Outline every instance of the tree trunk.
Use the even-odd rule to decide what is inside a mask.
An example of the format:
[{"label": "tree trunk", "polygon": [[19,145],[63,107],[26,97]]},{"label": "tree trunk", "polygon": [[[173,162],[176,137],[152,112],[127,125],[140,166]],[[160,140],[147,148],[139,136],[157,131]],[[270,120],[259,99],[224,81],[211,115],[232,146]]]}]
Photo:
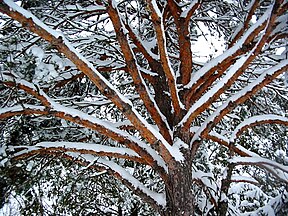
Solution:
[{"label": "tree trunk", "polygon": [[194,194],[192,188],[192,169],[190,165],[192,163],[182,164],[177,162],[171,167],[169,167],[170,185],[166,186],[166,190],[167,196],[166,195],[167,203],[167,208],[161,212],[161,215],[166,216],[190,216],[194,215]]},{"label": "tree trunk", "polygon": [[[226,198],[227,197],[228,191],[230,187],[233,170],[235,166],[235,164],[229,164],[228,167],[227,171],[227,175],[225,179],[222,179],[221,190],[221,194],[225,194]],[[217,216],[222,216],[227,214],[228,206],[228,200],[222,200],[222,197],[220,197],[217,209]]]}]

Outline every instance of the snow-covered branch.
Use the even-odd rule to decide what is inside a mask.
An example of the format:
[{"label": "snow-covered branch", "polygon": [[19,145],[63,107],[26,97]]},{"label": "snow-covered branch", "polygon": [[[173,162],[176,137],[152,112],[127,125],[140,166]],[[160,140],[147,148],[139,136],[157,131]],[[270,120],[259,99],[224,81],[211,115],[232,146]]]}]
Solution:
[{"label": "snow-covered branch", "polygon": [[109,98],[130,121],[146,140],[151,144],[159,142],[163,145],[163,152],[162,156],[167,162],[173,157],[178,159],[182,157],[180,151],[172,148],[170,145],[157,130],[150,126],[150,124],[136,111],[131,102],[124,96],[99,73],[89,61],[74,48],[64,36],[63,34],[50,28],[29,12],[20,7],[10,0],[4,0],[0,11],[21,23],[24,26],[31,31],[35,33],[53,45],[62,53],[74,63],[79,70],[86,74],[89,78],[107,98]]},{"label": "snow-covered branch", "polygon": [[165,173],[166,167],[163,161],[159,155],[150,147],[146,144],[134,137],[123,131],[118,129],[117,125],[113,126],[113,123],[101,120],[87,114],[79,110],[68,107],[62,105],[57,103],[50,98],[40,89],[36,86],[24,80],[17,79],[13,78],[14,82],[10,81],[3,82],[14,86],[14,85],[39,99],[45,107],[45,109],[32,106],[24,107],[26,106],[18,106],[11,108],[6,108],[2,109],[1,116],[6,118],[10,116],[22,114],[51,114],[57,117],[79,124],[96,131],[120,143],[122,143],[136,152],[145,160],[147,160],[147,163],[152,166],[160,166],[161,172]]},{"label": "snow-covered branch", "polygon": [[247,54],[243,56],[234,63],[229,69],[224,77],[214,86],[198,100],[192,106],[184,117],[178,125],[183,125],[184,128],[188,128],[191,123],[195,118],[215,101],[215,99],[219,97],[225,90],[231,86],[244,71],[248,68],[250,63],[254,60],[261,50],[268,38],[272,30],[272,27],[277,17],[276,15],[270,14],[274,11],[277,10],[279,5],[275,5],[269,8],[263,16],[263,23],[267,18],[269,21],[266,25],[264,34],[263,33],[253,49]]},{"label": "snow-covered branch", "polygon": [[152,53],[150,48],[146,46],[145,47],[145,42],[140,39],[138,35],[137,35],[129,24],[130,23],[125,23],[125,25],[124,25],[128,32],[129,36],[133,41],[134,45],[140,50],[137,51],[140,51],[147,60],[149,63],[158,60],[158,57],[154,54]]},{"label": "snow-covered branch", "polygon": [[[263,45],[263,43],[259,43],[259,39],[257,37],[265,27],[266,24],[270,17],[271,13],[271,6],[257,21],[257,22],[250,27],[245,33],[234,45],[219,56],[213,59],[207,64],[195,73],[191,80],[185,88],[189,89],[186,94],[187,100],[186,105],[193,104],[194,102],[199,100],[202,95],[215,81],[221,77],[230,66],[234,64],[238,56],[242,55],[253,49],[257,40],[258,42],[258,46],[257,50],[259,51]],[[274,19],[269,22],[270,27],[268,29],[266,26],[266,30],[269,29],[265,37],[261,35],[262,41],[270,40],[266,38],[271,30],[270,26],[271,27],[276,20],[273,14]],[[253,61],[253,56],[251,56],[249,62]],[[249,66],[248,62],[243,66]]]},{"label": "snow-covered branch", "polygon": [[253,15],[259,4],[260,3],[259,0],[252,0],[247,7],[248,12],[243,23],[240,23],[238,27],[235,31],[233,35],[231,37],[231,42],[229,43],[229,47],[232,47],[235,43],[243,34],[248,28]]},{"label": "snow-covered branch", "polygon": [[162,14],[159,9],[155,0],[149,0],[148,3],[151,14],[152,21],[155,29],[158,46],[160,57],[160,58],[167,81],[169,86],[172,102],[173,107],[175,112],[175,116],[179,116],[180,112],[183,107],[178,94],[178,90],[177,88],[175,75],[170,63],[168,56],[168,52],[166,46],[166,39]]},{"label": "snow-covered branch", "polygon": [[272,124],[270,123],[282,124],[288,126],[288,118],[286,117],[281,116],[277,115],[268,114],[266,115],[259,115],[248,118],[238,125],[232,133],[230,138],[230,142],[235,142],[235,139],[245,130],[250,127],[251,127],[263,124],[268,124],[266,123]]},{"label": "snow-covered branch", "polygon": [[144,164],[147,162],[144,160],[137,154],[129,148],[107,146],[99,144],[92,143],[72,142],[40,142],[33,146],[18,146],[13,149],[23,149],[17,152],[12,156],[16,159],[20,159],[24,157],[29,157],[33,155],[41,154],[45,154],[45,152],[74,152],[82,154],[88,154],[96,156],[105,157],[105,156],[109,157],[126,159]]},{"label": "snow-covered branch", "polygon": [[42,106],[38,106],[27,104],[20,104],[22,105],[18,105],[11,107],[1,108],[0,111],[0,119],[4,119],[19,115],[48,115],[48,111],[44,109],[47,107]]},{"label": "snow-covered branch", "polygon": [[193,64],[192,59],[191,41],[190,39],[189,24],[190,18],[195,11],[199,6],[200,5],[200,1],[193,1],[189,6],[187,9],[187,13],[183,13],[181,9],[175,1],[171,0],[169,1],[168,2],[168,6],[171,12],[175,22],[178,36],[179,55],[180,63],[179,72],[179,76],[180,84],[184,85],[188,84],[191,78]]},{"label": "snow-covered branch", "polygon": [[[126,34],[124,30],[125,26],[117,9],[112,6],[115,4],[110,3],[110,7],[108,7],[108,12],[111,20],[113,24],[114,28],[117,33],[117,38],[121,48],[122,48],[123,53],[126,63],[129,72],[133,79],[134,85],[142,100],[146,108],[155,122],[159,129],[162,133],[165,138],[166,136],[171,143],[172,139],[169,130],[169,126],[167,122],[163,117],[157,105],[152,96],[149,92],[149,90],[140,72],[135,56],[132,51]],[[130,30],[130,34],[134,35]],[[140,41],[139,44],[140,47]]]},{"label": "snow-covered branch", "polygon": [[238,165],[251,165],[264,166],[262,167],[268,170],[272,170],[272,174],[276,175],[275,176],[288,183],[288,166],[283,165],[271,160],[257,156],[254,156],[250,157],[235,157],[231,159],[230,158],[230,162]]},{"label": "snow-covered branch", "polygon": [[135,178],[128,172],[123,168],[117,164],[112,161],[104,160],[106,159],[99,158],[97,161],[98,164],[103,164],[103,166],[107,167],[117,174],[120,178],[119,179],[123,182],[129,187],[137,194],[138,193],[142,193],[146,194],[146,197],[149,198],[154,201],[154,206],[155,204],[158,206],[163,208],[166,204],[166,202],[164,194],[157,193],[150,190],[146,187],[138,180]]},{"label": "snow-covered branch", "polygon": [[256,80],[234,95],[232,96],[222,105],[204,122],[200,128],[195,134],[193,138],[192,143],[203,135],[208,133],[212,128],[212,126],[217,124],[220,120],[234,108],[238,105],[246,101],[250,96],[254,94],[264,86],[271,82],[274,79],[282,73],[286,71],[288,68],[288,60],[283,60],[278,64],[268,69],[261,74]]},{"label": "snow-covered branch", "polygon": [[[88,154],[84,154],[80,152],[72,151],[65,151],[67,152],[59,151],[52,151],[47,149],[42,151],[32,150],[31,153],[40,154],[60,156],[63,158],[70,160],[79,164],[83,166],[87,169],[87,168],[96,170],[101,173],[107,173],[114,177],[124,184],[124,185],[130,189],[137,195],[152,206],[153,208],[158,209],[165,207],[166,203],[165,198],[165,194],[158,193],[153,191],[149,189],[142,183],[138,180],[125,169],[119,165],[112,161],[94,155]],[[21,154],[25,157],[29,157],[33,155],[25,154]]]},{"label": "snow-covered branch", "polygon": [[180,16],[181,17],[186,18],[184,19],[189,20],[194,13],[196,9],[200,6],[201,0],[193,0],[185,10],[183,11],[182,12]]},{"label": "snow-covered branch", "polygon": [[84,163],[86,162],[88,166],[93,168],[100,169],[100,172],[104,170],[116,178],[133,191],[134,191],[134,193],[138,195],[147,202],[149,203],[156,209],[165,207],[166,204],[165,195],[160,193],[155,192],[150,190],[126,170],[124,168],[112,161],[90,155],[81,154],[75,153],[71,153],[73,154],[67,154],[67,156],[78,160],[83,163],[82,159],[83,161],[84,159]]}]

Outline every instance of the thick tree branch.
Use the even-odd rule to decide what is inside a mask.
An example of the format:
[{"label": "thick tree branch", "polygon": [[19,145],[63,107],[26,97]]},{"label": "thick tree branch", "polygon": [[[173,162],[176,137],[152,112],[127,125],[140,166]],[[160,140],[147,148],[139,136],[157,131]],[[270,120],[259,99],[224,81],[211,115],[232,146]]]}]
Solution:
[{"label": "thick tree branch", "polygon": [[176,26],[176,28],[178,36],[179,52],[180,64],[180,75],[179,79],[181,84],[185,85],[189,83],[191,76],[193,64],[192,61],[192,55],[191,44],[189,28],[189,24],[190,18],[197,8],[199,7],[200,3],[199,1],[194,1],[188,9],[187,14],[182,14],[179,6],[173,0],[169,0],[168,5],[173,16]]},{"label": "thick tree branch", "polygon": [[35,33],[53,45],[62,53],[75,64],[77,68],[89,77],[89,78],[107,98],[109,98],[130,121],[146,140],[151,144],[159,142],[163,145],[163,151],[161,156],[163,157],[165,161],[171,161],[172,155],[176,158],[180,158],[176,155],[182,154],[179,152],[175,152],[175,148],[173,151],[169,144],[162,136],[159,132],[154,129],[151,131],[152,127],[150,127],[149,123],[141,117],[139,113],[133,108],[132,103],[128,100],[113,87],[84,57],[73,48],[70,43],[66,40],[62,34],[51,29],[30,13],[12,2],[7,0],[1,0],[1,4],[0,11],[21,23],[25,27],[29,30]]},{"label": "thick tree branch", "polygon": [[278,4],[274,4],[274,6],[267,10],[265,15],[269,20],[265,28],[265,32],[255,46],[247,56],[244,56],[236,61],[236,63],[228,70],[226,75],[224,76],[222,80],[217,83],[214,87],[205,94],[191,107],[189,111],[180,123],[183,124],[183,129],[186,130],[188,129],[191,123],[195,118],[212,104],[225,90],[231,86],[244,71],[248,68],[250,64],[262,50],[262,48],[269,37],[271,32],[272,32],[274,23],[278,15],[272,13],[279,10]]},{"label": "thick tree branch", "polygon": [[164,175],[160,175],[165,179],[165,168],[158,165],[163,164],[162,160],[149,146],[125,132],[113,127],[112,123],[108,123],[104,121],[91,116],[78,110],[60,105],[51,100],[42,90],[38,89],[34,86],[23,80],[17,82],[15,79],[15,82],[3,82],[12,86],[17,86],[17,88],[25,90],[28,93],[34,96],[41,101],[41,103],[46,107],[39,109],[37,106],[35,111],[34,107],[30,105],[26,106],[18,106],[10,108],[2,109],[0,113],[0,117],[5,118],[17,115],[24,114],[42,114],[46,115],[50,114],[56,117],[64,119],[86,127],[96,131],[116,141],[125,145],[139,154],[144,160],[148,160],[147,163]]},{"label": "thick tree branch", "polygon": [[194,154],[199,147],[201,143],[197,141],[200,137],[205,137],[213,127],[221,121],[223,117],[236,107],[237,105],[241,104],[246,101],[250,97],[282,73],[288,70],[288,60],[285,60],[274,66],[270,68],[264,72],[252,83],[251,83],[245,88],[240,91],[235,95],[231,97],[211,115],[202,125],[198,131],[194,135],[191,143],[193,147],[192,150]]},{"label": "thick tree branch", "polygon": [[[215,73],[211,75],[199,86],[196,85],[191,88],[191,92],[186,95],[187,99],[187,105],[196,101],[200,99],[203,93],[218,79],[223,75],[228,68],[236,62],[236,57],[235,59],[231,59],[231,61],[226,64],[223,64],[221,67],[220,64],[218,69],[217,67],[217,71],[216,75]],[[276,40],[287,37],[287,34],[275,34],[275,36],[272,32],[266,42],[266,43],[270,44],[272,40]],[[244,49],[240,49],[243,51],[240,53],[239,52],[239,56],[249,51],[253,48],[253,43],[255,44],[255,42],[253,42],[248,46]],[[281,24],[277,24],[275,28],[276,28]]]},{"label": "thick tree branch", "polygon": [[[264,15],[253,25],[248,29],[240,40],[238,40],[236,44],[227,50],[221,55],[212,60],[207,64],[195,73],[190,82],[186,86],[186,107],[190,107],[195,101],[200,98],[202,94],[217,78],[221,77],[224,73],[231,65],[235,63],[236,58],[244,54],[249,51],[253,48],[255,44],[253,42],[260,32],[264,29],[268,19],[268,9]],[[215,71],[218,73],[215,75]]]},{"label": "thick tree branch", "polygon": [[[108,13],[113,24],[114,28],[117,33],[117,38],[124,56],[126,63],[128,71],[133,79],[134,85],[142,100],[146,108],[155,122],[163,136],[165,137],[170,144],[172,140],[169,130],[168,122],[165,122],[163,116],[161,116],[161,112],[150,94],[148,89],[143,78],[142,77],[137,64],[136,59],[130,47],[129,42],[123,28],[125,27],[117,10],[117,8],[114,8],[112,3],[110,1],[110,5],[108,8]],[[136,39],[132,36],[134,35],[130,30],[130,33],[135,42]],[[143,54],[145,57],[146,50],[147,49],[143,48],[145,50]],[[138,45],[142,48],[142,47],[139,41]],[[148,58],[152,58],[149,54]]]},{"label": "thick tree branch", "polygon": [[168,58],[168,54],[166,46],[163,18],[155,1],[156,0],[149,0],[148,3],[151,14],[152,21],[155,29],[159,52],[160,54],[160,58],[163,68],[168,84],[170,91],[173,106],[175,114],[175,118],[178,118],[180,114],[181,110],[181,104],[182,104],[179,98],[178,92],[176,84],[175,75],[173,74],[173,70],[171,66]]}]

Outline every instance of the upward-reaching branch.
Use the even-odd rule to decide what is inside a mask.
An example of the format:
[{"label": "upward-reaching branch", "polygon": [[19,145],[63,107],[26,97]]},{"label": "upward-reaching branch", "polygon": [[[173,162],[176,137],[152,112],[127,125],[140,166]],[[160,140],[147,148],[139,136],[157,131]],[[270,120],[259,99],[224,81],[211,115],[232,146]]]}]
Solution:
[{"label": "upward-reaching branch", "polygon": [[214,83],[214,81],[221,77],[230,66],[235,63],[236,59],[240,56],[244,54],[252,49],[256,42],[255,37],[256,39],[258,35],[265,27],[268,17],[263,15],[258,21],[249,28],[241,38],[234,45],[219,56],[211,60],[209,64],[207,64],[199,70],[195,72],[190,82],[184,87],[187,89],[185,97],[186,97],[186,106],[189,107],[196,101],[201,97],[202,93],[206,91],[206,89]]},{"label": "upward-reaching branch", "polygon": [[232,96],[221,106],[207,119],[205,121],[200,128],[195,134],[192,140],[192,151],[195,152],[198,148],[200,144],[199,139],[208,135],[209,131],[211,131],[213,127],[221,121],[225,115],[229,113],[232,110],[238,105],[244,103],[250,96],[254,94],[282,73],[288,70],[288,60],[283,60],[278,64],[268,69],[259,76],[255,81],[251,83],[245,88],[240,91],[236,94]]},{"label": "upward-reaching branch", "polygon": [[182,104],[179,98],[178,92],[176,84],[175,75],[169,61],[168,56],[166,45],[165,33],[164,28],[164,20],[155,0],[149,0],[148,3],[151,14],[152,21],[155,29],[158,46],[160,57],[160,58],[163,68],[169,87],[173,106],[175,114],[175,121],[180,115],[181,109],[181,104]]},{"label": "upward-reaching branch", "polygon": [[193,14],[199,6],[200,5],[200,1],[198,0],[194,0],[185,12],[182,12],[181,8],[175,1],[171,0],[168,1],[168,6],[174,19],[178,36],[179,52],[180,65],[179,72],[180,76],[179,78],[180,82],[178,83],[185,85],[189,83],[191,76],[193,64],[192,60],[191,39],[190,40],[189,23],[190,19]]},{"label": "upward-reaching branch", "polygon": [[[124,56],[127,66],[128,71],[131,75],[133,79],[134,85],[142,100],[146,108],[155,122],[163,136],[166,138],[169,143],[172,143],[172,138],[169,131],[169,127],[167,121],[165,121],[157,105],[150,94],[148,89],[143,78],[142,77],[137,64],[136,59],[130,47],[127,36],[124,32],[125,26],[116,8],[115,9],[110,1],[110,5],[108,8],[108,13],[113,24],[114,28],[117,33],[117,38]],[[148,61],[151,57],[144,48],[139,42],[138,46],[144,49],[143,52],[144,56],[148,57]],[[130,34],[134,35],[130,30]]]},{"label": "upward-reaching branch", "polygon": [[149,126],[148,122],[142,118],[138,112],[133,108],[132,103],[116,90],[84,57],[74,49],[72,45],[67,41],[63,35],[56,31],[51,29],[29,12],[20,7],[13,2],[6,0],[2,0],[0,10],[2,13],[6,14],[19,22],[29,30],[35,33],[53,45],[62,53],[75,64],[77,68],[90,78],[90,79],[106,97],[110,99],[119,109],[131,122],[144,138],[151,144],[159,142],[165,146],[162,149],[162,156],[165,161],[170,161],[173,154],[176,158],[180,158],[176,155],[182,154],[171,149],[169,144],[162,136],[158,131]]},{"label": "upward-reaching branch", "polygon": [[214,86],[197,101],[191,108],[184,118],[180,123],[183,124],[184,131],[188,129],[192,121],[202,112],[208,107],[228,88],[235,82],[240,75],[244,73],[244,72],[249,66],[252,61],[258,56],[269,37],[273,29],[273,26],[276,20],[278,14],[277,13],[279,9],[280,5],[276,4],[270,8],[269,8],[263,16],[263,20],[268,20],[263,34],[257,42],[251,51],[246,55],[237,60],[234,65],[230,67],[225,76]]},{"label": "upward-reaching branch", "polygon": [[258,1],[260,0],[252,0],[249,6],[249,11],[243,23],[241,23],[234,34],[235,34],[232,39],[233,40],[229,43],[229,47],[232,47],[236,42],[243,34],[248,28],[251,21],[252,17],[260,2]]}]

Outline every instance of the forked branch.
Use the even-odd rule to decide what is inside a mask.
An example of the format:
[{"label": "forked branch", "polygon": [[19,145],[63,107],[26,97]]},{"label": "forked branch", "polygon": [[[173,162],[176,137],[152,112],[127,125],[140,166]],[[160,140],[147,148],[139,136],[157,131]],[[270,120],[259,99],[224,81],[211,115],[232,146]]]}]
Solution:
[{"label": "forked branch", "polygon": [[169,86],[172,102],[175,114],[175,118],[179,116],[182,108],[181,109],[181,104],[182,104],[179,97],[177,88],[176,84],[175,75],[169,61],[168,54],[166,46],[166,38],[164,28],[164,20],[155,0],[149,0],[148,3],[151,14],[152,21],[155,29],[158,46],[160,57],[160,58],[165,75]]},{"label": "forked branch", "polygon": [[[143,119],[137,111],[133,108],[132,103],[121,94],[99,73],[87,59],[74,49],[72,45],[68,42],[62,34],[51,29],[29,12],[20,7],[13,2],[8,0],[1,0],[1,6],[0,11],[21,23],[25,27],[56,47],[56,48],[75,64],[77,68],[85,74],[98,88],[101,92],[117,106],[122,113],[126,116],[145,139],[151,144],[158,142],[163,143],[163,152],[161,156],[163,157],[165,161],[170,161],[174,153],[170,147],[169,143],[165,140],[159,132],[155,130],[151,131],[152,127],[151,128],[147,121]],[[176,154],[180,154],[178,151]]]}]

